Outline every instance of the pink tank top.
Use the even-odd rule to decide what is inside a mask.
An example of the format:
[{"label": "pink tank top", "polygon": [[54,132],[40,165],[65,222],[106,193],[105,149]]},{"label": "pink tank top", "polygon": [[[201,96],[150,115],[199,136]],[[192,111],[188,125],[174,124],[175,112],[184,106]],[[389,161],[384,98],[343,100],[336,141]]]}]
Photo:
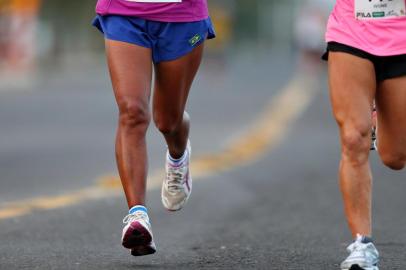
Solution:
[{"label": "pink tank top", "polygon": [[406,54],[406,16],[405,12],[406,0],[337,0],[335,7],[329,19],[327,28],[326,39],[327,42],[334,41],[360,49],[377,56],[385,56]]},{"label": "pink tank top", "polygon": [[96,8],[96,12],[101,15],[115,14],[118,15],[132,16],[154,21],[171,22],[190,22],[203,20],[208,18],[208,13],[207,0],[176,0],[179,2],[165,2],[165,0],[143,0],[143,2],[137,2],[133,0],[98,0]]}]

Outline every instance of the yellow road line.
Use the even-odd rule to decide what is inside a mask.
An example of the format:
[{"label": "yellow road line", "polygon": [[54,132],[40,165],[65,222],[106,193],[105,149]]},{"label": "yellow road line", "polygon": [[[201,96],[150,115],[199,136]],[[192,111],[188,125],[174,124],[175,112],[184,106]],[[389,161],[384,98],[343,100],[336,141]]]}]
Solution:
[{"label": "yellow road line", "polygon": [[[315,82],[305,77],[296,76],[290,82],[280,93],[277,97],[273,98],[254,122],[252,126],[244,134],[237,138],[219,152],[198,157],[191,162],[191,169],[194,180],[203,179],[209,176],[244,165],[248,164],[258,159],[269,151],[281,141],[291,125],[309,105],[316,91]],[[26,215],[38,210],[50,210],[69,206],[89,200],[104,198],[110,196],[116,196],[122,194],[120,181],[118,177],[114,176],[106,176],[99,179],[93,186],[68,193],[60,195],[39,197],[23,201],[7,203],[0,206],[0,220]],[[157,170],[148,178],[148,190],[160,187],[165,171]]]}]

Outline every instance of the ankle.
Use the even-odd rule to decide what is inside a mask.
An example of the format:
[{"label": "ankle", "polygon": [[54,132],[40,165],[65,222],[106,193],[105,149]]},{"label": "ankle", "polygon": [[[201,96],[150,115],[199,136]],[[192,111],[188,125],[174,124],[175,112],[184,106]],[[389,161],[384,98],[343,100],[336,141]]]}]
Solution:
[{"label": "ankle", "polygon": [[182,154],[178,155],[172,155],[168,150],[168,153],[167,158],[169,162],[173,165],[177,165],[183,163],[186,159],[188,154],[186,150],[184,150]]},{"label": "ankle", "polygon": [[147,215],[148,213],[148,211],[146,207],[142,205],[136,205],[132,207],[129,210],[129,214],[133,214],[137,212],[137,211],[141,211],[146,213]]},{"label": "ankle", "polygon": [[357,240],[364,244],[373,243],[373,240],[372,236],[368,235],[357,234],[355,238],[355,241],[357,241]]}]

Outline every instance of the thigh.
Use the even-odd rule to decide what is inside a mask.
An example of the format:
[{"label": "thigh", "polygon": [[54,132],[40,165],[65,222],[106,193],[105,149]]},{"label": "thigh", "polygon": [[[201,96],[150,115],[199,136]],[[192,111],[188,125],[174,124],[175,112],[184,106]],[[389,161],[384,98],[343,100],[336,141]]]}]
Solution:
[{"label": "thigh", "polygon": [[372,110],[373,102],[376,90],[376,82],[374,65],[370,61],[347,53],[337,52],[329,52],[329,76],[330,94],[334,115],[340,127],[342,135],[345,131],[357,130],[363,133],[370,132],[372,124],[371,114]]},{"label": "thigh", "polygon": [[144,108],[148,110],[149,99],[151,90],[152,64],[151,55],[151,49],[124,42],[109,40],[105,40],[108,65],[115,96],[120,110],[131,109]]},{"label": "thigh", "polygon": [[204,46],[202,43],[190,53],[178,59],[171,61],[161,62],[155,65],[155,82],[153,102],[154,118],[169,117],[179,119],[183,114],[190,89],[201,62]]},{"label": "thigh", "polygon": [[378,141],[380,153],[388,153],[406,156],[406,76],[383,81],[379,86],[376,99],[378,114]]}]

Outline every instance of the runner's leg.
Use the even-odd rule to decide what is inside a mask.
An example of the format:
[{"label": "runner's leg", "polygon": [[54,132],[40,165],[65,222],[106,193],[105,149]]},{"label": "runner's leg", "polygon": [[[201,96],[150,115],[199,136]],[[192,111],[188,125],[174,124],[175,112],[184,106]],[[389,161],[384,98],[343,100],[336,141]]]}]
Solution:
[{"label": "runner's leg", "polygon": [[400,170],[404,168],[406,163],[406,76],[403,77],[386,80],[379,85],[377,96],[378,120],[378,142],[379,146],[378,150],[384,164],[395,170]]},{"label": "runner's leg", "polygon": [[111,40],[106,40],[106,50],[109,69],[115,95],[119,110],[119,121],[116,139],[116,154],[118,169],[129,207],[137,205],[145,205],[146,178],[147,176],[148,162],[146,146],[146,132],[150,122],[149,101],[150,97],[152,70],[151,50],[140,46]]},{"label": "runner's leg", "polygon": [[370,146],[372,121],[371,118],[371,111],[376,90],[375,73],[373,64],[369,61],[346,53],[336,52],[330,52],[329,57],[329,66],[330,92],[334,115],[339,126],[342,147],[341,154],[340,170],[339,174],[340,178],[340,185],[344,203],[345,212],[349,226],[354,237],[358,234],[369,236],[371,235],[371,194],[372,178],[368,159]]},{"label": "runner's leg", "polygon": [[156,76],[155,79],[155,85],[153,101],[153,115],[154,121],[157,127],[164,136],[167,143],[170,155],[174,158],[180,158],[185,151],[189,135],[189,129],[190,123],[188,114],[184,111],[190,89],[201,62],[204,46],[202,43],[190,53],[176,60],[158,63],[155,67]]}]

